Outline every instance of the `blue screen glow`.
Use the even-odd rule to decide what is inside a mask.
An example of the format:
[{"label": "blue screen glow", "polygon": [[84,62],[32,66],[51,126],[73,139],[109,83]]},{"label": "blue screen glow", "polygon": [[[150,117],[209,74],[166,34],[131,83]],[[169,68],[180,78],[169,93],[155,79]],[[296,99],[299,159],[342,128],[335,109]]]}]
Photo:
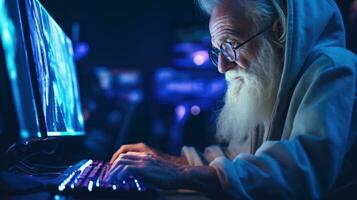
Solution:
[{"label": "blue screen glow", "polygon": [[37,0],[28,0],[26,5],[29,24],[32,47],[34,55],[35,65],[41,98],[42,108],[44,114],[48,137],[49,136],[80,135],[84,134],[84,123],[80,100],[77,80],[76,67],[74,61],[74,55],[71,41],[66,35],[60,27]]},{"label": "blue screen glow", "polygon": [[[12,94],[12,100],[14,102],[19,129],[20,138],[25,140],[28,139],[41,137],[38,120],[37,112],[34,99],[30,75],[26,49],[24,45],[24,38],[20,13],[18,12],[19,8],[19,1],[11,0],[0,0],[0,30],[1,44],[4,50],[7,71],[9,76]],[[7,113],[3,113],[5,117]],[[16,134],[15,132],[10,134]]]}]

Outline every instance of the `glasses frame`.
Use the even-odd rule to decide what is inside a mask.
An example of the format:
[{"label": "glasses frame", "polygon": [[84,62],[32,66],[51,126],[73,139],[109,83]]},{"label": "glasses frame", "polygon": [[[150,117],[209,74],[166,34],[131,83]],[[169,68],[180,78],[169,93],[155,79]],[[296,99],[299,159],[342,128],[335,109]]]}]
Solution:
[{"label": "glasses frame", "polygon": [[[212,48],[209,53],[209,55],[210,59],[214,66],[218,67],[218,62],[219,54],[222,53],[223,57],[230,62],[233,62],[237,60],[237,55],[236,51],[243,46],[249,42],[265,32],[271,28],[273,24],[271,24],[249,38],[242,43],[237,45],[238,46],[234,47],[233,46],[232,42],[230,42],[226,41],[221,44],[219,49],[212,46]],[[227,51],[223,50],[223,45],[228,45],[232,50],[234,54],[234,59],[229,59],[228,56],[221,52],[225,52]]]}]

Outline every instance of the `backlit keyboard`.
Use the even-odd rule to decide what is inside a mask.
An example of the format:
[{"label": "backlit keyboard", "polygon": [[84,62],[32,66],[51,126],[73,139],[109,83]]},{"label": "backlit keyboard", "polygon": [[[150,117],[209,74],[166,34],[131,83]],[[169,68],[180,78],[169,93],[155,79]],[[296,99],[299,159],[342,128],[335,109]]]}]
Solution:
[{"label": "backlit keyboard", "polygon": [[128,177],[125,179],[110,183],[103,181],[103,178],[108,169],[109,169],[110,165],[101,161],[84,160],[67,170],[61,175],[57,179],[54,184],[50,184],[51,191],[56,193],[63,194],[69,194],[77,196],[85,196],[92,195],[116,197],[131,197],[136,198],[145,197],[146,199],[151,197],[154,198],[156,191],[152,188],[145,184],[139,179],[135,177]]}]

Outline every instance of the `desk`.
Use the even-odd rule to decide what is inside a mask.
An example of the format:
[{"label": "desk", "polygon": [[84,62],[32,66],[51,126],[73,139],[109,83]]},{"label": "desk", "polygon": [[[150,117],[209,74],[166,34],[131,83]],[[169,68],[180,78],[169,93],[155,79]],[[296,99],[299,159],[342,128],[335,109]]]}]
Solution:
[{"label": "desk", "polygon": [[[37,200],[64,200],[75,199],[71,196],[64,196],[54,195],[49,192],[45,189],[44,184],[54,179],[53,177],[37,177],[29,175],[8,173],[9,172],[0,172],[0,200],[6,199],[13,200],[11,199],[30,200],[34,199]],[[158,199],[177,200],[204,200],[209,199],[201,193],[195,191],[189,190],[162,190],[158,189]],[[4,195],[5,190],[7,193],[11,190],[8,189],[14,189],[13,193]],[[95,196],[91,199],[103,199],[103,197],[99,196]],[[27,192],[31,190],[33,192]],[[18,193],[22,191],[22,193]]]},{"label": "desk", "polygon": [[[209,199],[202,194],[198,192],[194,191],[183,190],[181,191],[164,191],[160,190],[159,193],[158,199],[167,200],[207,200]],[[55,196],[51,195],[49,192],[43,191],[45,192],[39,192],[31,194],[21,195],[7,195],[1,196],[0,194],[0,199],[3,200],[70,200],[75,198],[69,197],[59,196],[55,195]],[[100,197],[95,197],[92,199],[103,199]]]}]

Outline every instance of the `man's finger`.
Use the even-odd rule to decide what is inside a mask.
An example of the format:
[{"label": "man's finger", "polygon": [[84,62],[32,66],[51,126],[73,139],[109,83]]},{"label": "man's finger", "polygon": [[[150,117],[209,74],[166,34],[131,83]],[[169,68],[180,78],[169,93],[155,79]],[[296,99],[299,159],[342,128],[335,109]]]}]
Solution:
[{"label": "man's finger", "polygon": [[129,151],[124,154],[121,155],[128,155],[141,156],[141,157],[150,155],[150,154],[146,152],[141,152]]},{"label": "man's finger", "polygon": [[143,174],[143,170],[141,166],[126,166],[121,170],[119,171],[113,176],[117,179],[116,180],[120,181],[124,180],[129,177],[132,176],[138,177],[139,176],[141,177],[144,173]]},{"label": "man's finger", "polygon": [[[148,159],[148,155],[147,153],[139,152],[126,152],[128,153],[121,154],[111,165],[110,169],[107,171],[111,171],[117,166],[115,165],[129,163],[130,160],[132,162],[129,164],[138,164],[137,161],[141,161],[146,160]],[[125,161],[121,162],[119,162],[123,160]]]},{"label": "man's finger", "polygon": [[141,174],[142,168],[141,166],[133,165],[118,165],[118,167],[113,171],[107,174],[106,178],[103,180],[110,182],[117,181],[121,181],[131,176],[138,176]]},{"label": "man's finger", "polygon": [[138,143],[136,144],[122,145],[113,155],[109,163],[111,164],[118,158],[120,154],[126,153],[130,151],[133,152],[144,152],[145,150],[145,146],[146,148],[145,144],[141,143]]},{"label": "man's finger", "polygon": [[138,163],[138,161],[125,159],[121,159],[119,160],[108,169],[106,173],[108,175],[110,175],[119,169],[120,167],[128,165],[137,165]]},{"label": "man's finger", "polygon": [[110,182],[113,180],[113,175],[125,167],[122,165],[115,165],[115,166],[108,170],[106,174],[103,179],[105,180],[103,181]]},{"label": "man's finger", "polygon": [[[145,152],[138,152],[132,151],[128,151],[128,152],[120,154],[113,162],[114,163],[119,160],[122,159],[122,158],[127,156],[127,159],[136,159],[138,158],[134,156],[143,157],[148,156],[149,154]],[[133,156],[130,156],[131,155]]]},{"label": "man's finger", "polygon": [[129,147],[132,145],[122,145],[113,155],[109,163],[111,164],[117,159],[120,154],[125,153],[130,150],[127,150],[131,148]]},{"label": "man's finger", "polygon": [[136,153],[138,154],[131,152],[133,153],[128,153],[130,152],[122,154],[113,162],[113,164],[123,159],[130,160],[142,160],[144,159],[149,155],[141,153]]},{"label": "man's finger", "polygon": [[120,165],[133,165],[138,164],[138,161],[136,160],[125,159],[121,159],[115,164]]}]

